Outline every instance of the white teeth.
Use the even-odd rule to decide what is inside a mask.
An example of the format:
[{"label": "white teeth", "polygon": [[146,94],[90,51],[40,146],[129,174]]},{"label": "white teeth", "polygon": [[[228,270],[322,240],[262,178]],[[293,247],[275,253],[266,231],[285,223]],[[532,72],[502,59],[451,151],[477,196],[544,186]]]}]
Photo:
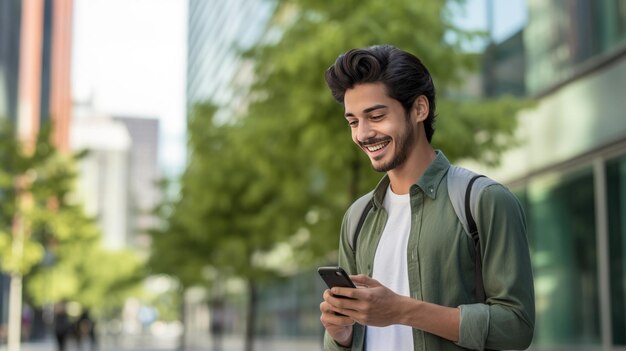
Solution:
[{"label": "white teeth", "polygon": [[388,142],[385,142],[371,146],[368,146],[366,147],[368,151],[373,152],[374,152],[383,148],[388,144]]}]

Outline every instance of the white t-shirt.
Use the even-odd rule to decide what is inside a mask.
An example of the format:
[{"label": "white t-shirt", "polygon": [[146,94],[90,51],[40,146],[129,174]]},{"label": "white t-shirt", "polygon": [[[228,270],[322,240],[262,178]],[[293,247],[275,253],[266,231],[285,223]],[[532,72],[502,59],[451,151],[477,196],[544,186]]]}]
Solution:
[{"label": "white t-shirt", "polygon": [[[383,202],[384,207],[388,213],[388,219],[378,245],[374,260],[373,278],[399,295],[410,296],[407,263],[407,249],[411,223],[410,195],[396,195],[389,186]],[[367,327],[366,336],[366,347],[367,351],[388,350],[413,350],[413,336],[411,327],[402,325],[393,325],[386,327]]]}]

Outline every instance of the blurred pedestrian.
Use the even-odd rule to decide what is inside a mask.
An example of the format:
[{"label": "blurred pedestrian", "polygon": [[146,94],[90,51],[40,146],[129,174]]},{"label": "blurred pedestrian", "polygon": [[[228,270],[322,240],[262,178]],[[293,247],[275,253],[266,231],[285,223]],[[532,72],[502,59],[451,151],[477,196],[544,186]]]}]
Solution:
[{"label": "blurred pedestrian", "polygon": [[71,332],[71,324],[66,310],[67,306],[65,300],[56,304],[54,308],[54,325],[55,335],[57,343],[57,351],[65,351],[68,337]]},{"label": "blurred pedestrian", "polygon": [[511,192],[500,184],[463,168],[451,165],[442,152],[431,145],[435,122],[435,87],[430,73],[416,56],[389,45],[351,50],[340,56],[326,72],[326,80],[334,98],[343,105],[353,140],[368,157],[374,169],[385,174],[375,189],[355,202],[346,213],[341,232],[339,262],[359,288],[335,288],[325,291],[320,306],[322,323],[326,330],[324,346],[326,350],[403,350],[526,349],[532,340],[535,316],[533,282],[524,213],[519,202]]},{"label": "blurred pedestrian", "polygon": [[84,346],[88,350],[93,351],[97,349],[97,342],[95,332],[95,323],[91,317],[88,310],[84,310],[77,321],[75,323],[75,331],[76,341],[78,348],[82,350]]},{"label": "blurred pedestrian", "polygon": [[211,306],[211,315],[210,324],[211,334],[213,342],[213,351],[221,351],[223,347],[223,340],[225,325],[225,307],[224,302],[221,298],[217,298],[212,301]]},{"label": "blurred pedestrian", "polygon": [[34,315],[33,309],[28,304],[24,304],[22,308],[21,329],[21,335],[22,341],[30,340],[32,327],[33,323]]}]

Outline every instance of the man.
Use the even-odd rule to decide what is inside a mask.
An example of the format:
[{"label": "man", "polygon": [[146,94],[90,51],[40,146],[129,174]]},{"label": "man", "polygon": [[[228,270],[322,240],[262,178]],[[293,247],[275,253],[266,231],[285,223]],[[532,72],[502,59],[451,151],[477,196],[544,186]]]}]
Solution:
[{"label": "man", "polygon": [[346,224],[350,209],[344,218],[339,249],[339,262],[359,288],[334,288],[324,292],[320,319],[326,331],[324,344],[325,350],[451,350],[474,349],[526,349],[531,342],[534,328],[534,292],[524,215],[518,200],[504,187],[496,182],[482,190],[474,216],[480,237],[483,283],[486,299],[480,302],[474,277],[475,264],[472,240],[465,232],[451,204],[446,181],[450,165],[442,152],[433,149],[430,143],[434,132],[435,106],[435,88],[430,74],[418,58],[394,47],[386,45],[351,50],[340,56],[326,72],[326,81],[336,100],[343,104],[353,140],[368,156],[375,170],[387,173],[373,191],[373,205],[362,226],[354,252]]}]

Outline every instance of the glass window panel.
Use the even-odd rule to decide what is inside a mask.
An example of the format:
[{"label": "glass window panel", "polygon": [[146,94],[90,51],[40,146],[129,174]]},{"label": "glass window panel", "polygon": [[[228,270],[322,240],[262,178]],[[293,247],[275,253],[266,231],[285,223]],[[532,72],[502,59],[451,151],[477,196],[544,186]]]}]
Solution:
[{"label": "glass window panel", "polygon": [[617,25],[617,31],[618,39],[622,41],[626,38],[626,1],[620,0],[614,0],[614,8],[616,17]]},{"label": "glass window panel", "polygon": [[538,346],[588,345],[600,343],[598,284],[596,254],[596,243],[593,176],[591,168],[559,176],[542,176],[531,181],[527,194],[529,234],[535,281],[537,316],[534,343]]},{"label": "glass window panel", "polygon": [[608,214],[609,220],[609,244],[610,286],[613,342],[620,345],[626,345],[626,232],[626,156],[622,156],[621,158],[608,162],[606,175],[607,181]]}]

